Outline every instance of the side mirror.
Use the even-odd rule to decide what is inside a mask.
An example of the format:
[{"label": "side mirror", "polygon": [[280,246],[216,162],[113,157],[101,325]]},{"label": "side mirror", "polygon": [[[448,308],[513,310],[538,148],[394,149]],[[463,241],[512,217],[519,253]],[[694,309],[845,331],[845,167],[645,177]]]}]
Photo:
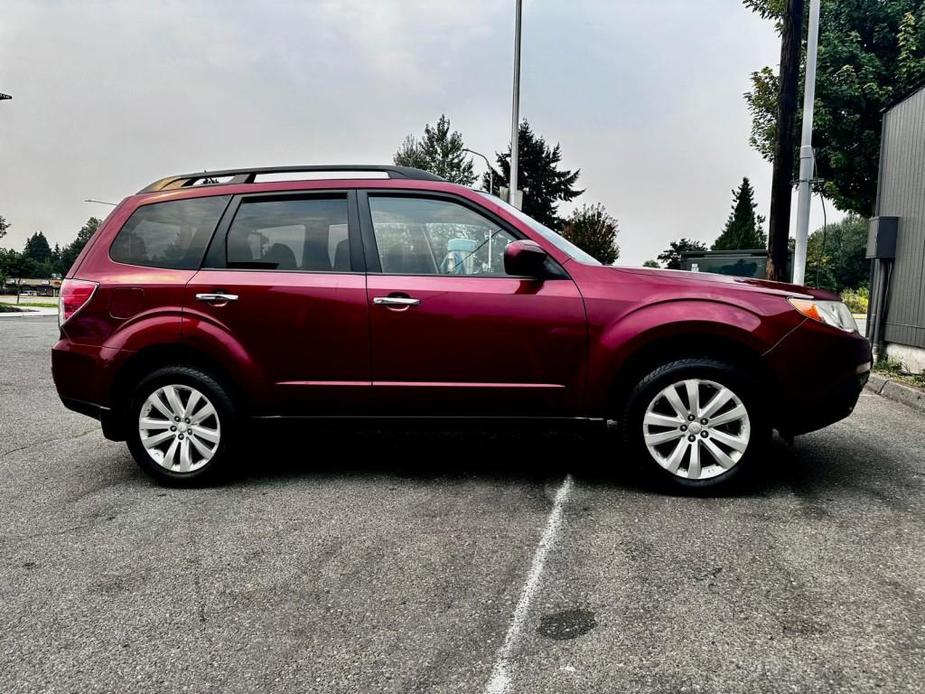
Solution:
[{"label": "side mirror", "polygon": [[541,278],[546,274],[545,270],[548,253],[538,244],[531,240],[515,240],[506,247],[504,255],[504,268],[507,275],[522,276]]}]

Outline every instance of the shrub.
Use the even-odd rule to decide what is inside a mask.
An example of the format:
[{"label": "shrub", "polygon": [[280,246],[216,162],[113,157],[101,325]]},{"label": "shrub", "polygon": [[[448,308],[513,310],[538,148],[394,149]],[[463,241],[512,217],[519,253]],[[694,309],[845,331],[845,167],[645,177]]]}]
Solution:
[{"label": "shrub", "polygon": [[855,290],[846,290],[841,293],[842,299],[852,313],[867,314],[869,303],[869,289],[866,287],[861,287]]}]

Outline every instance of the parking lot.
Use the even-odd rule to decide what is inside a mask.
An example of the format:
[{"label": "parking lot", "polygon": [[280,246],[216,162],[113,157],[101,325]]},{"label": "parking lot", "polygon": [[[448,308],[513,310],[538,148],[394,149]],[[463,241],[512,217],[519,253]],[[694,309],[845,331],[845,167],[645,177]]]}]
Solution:
[{"label": "parking lot", "polygon": [[0,321],[0,691],[585,692],[921,692],[925,670],[925,418],[895,403],[865,393],[852,418],[786,446],[775,443],[765,469],[736,491],[712,499],[668,496],[648,484],[603,434],[497,427],[313,426],[260,430],[251,448],[251,465],[222,486],[188,491],[156,487],[140,473],[123,445],[104,440],[96,423],[62,408],[49,374],[49,348],[58,334],[54,318],[15,318]]}]

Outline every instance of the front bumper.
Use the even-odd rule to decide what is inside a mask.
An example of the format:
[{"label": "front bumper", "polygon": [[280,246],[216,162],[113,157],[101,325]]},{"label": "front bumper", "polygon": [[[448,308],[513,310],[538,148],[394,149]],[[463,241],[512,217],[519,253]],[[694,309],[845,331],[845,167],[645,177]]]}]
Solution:
[{"label": "front bumper", "polygon": [[774,376],[773,400],[777,414],[775,425],[783,434],[793,436],[817,430],[843,419],[851,414],[870,375],[871,349],[869,342],[857,333],[846,333],[808,319],[764,356]]}]

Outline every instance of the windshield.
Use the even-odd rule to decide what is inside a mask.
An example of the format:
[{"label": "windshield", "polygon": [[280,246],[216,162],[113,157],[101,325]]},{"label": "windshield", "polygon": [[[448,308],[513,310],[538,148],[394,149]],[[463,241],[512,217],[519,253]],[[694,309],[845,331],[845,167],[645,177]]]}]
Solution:
[{"label": "windshield", "polygon": [[603,265],[599,261],[554,231],[545,226],[498,197],[482,191],[477,191],[492,202],[501,206],[507,211],[524,223],[573,259],[584,264],[595,265]]}]

